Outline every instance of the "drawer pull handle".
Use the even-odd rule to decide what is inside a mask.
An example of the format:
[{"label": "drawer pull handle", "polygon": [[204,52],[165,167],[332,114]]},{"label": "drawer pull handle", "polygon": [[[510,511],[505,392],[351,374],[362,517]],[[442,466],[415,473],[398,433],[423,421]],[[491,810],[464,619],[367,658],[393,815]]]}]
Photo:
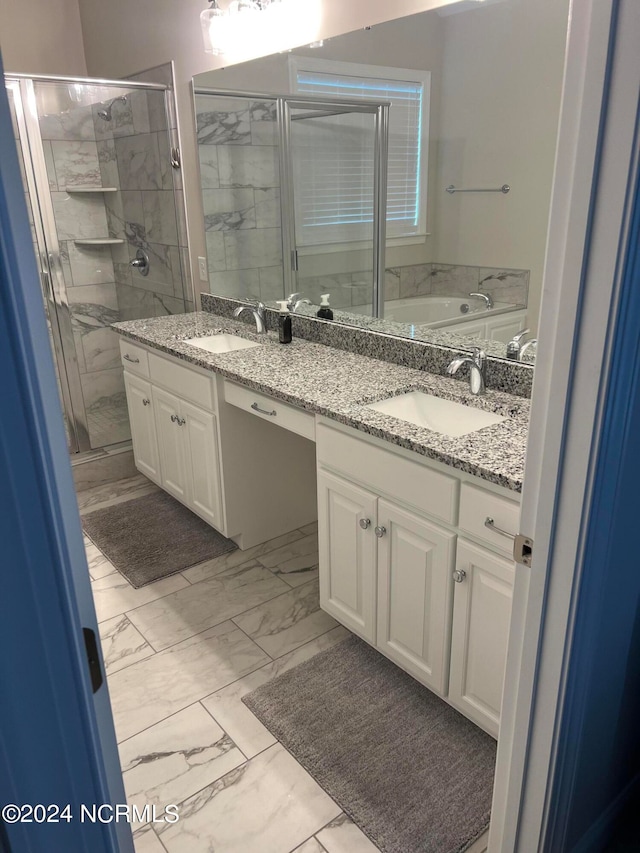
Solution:
[{"label": "drawer pull handle", "polygon": [[143,398],[142,402],[144,406],[146,406],[150,405],[151,400],[147,398]]},{"label": "drawer pull handle", "polygon": [[171,421],[176,423],[177,425],[182,426],[186,423],[185,419],[174,414],[170,417]]},{"label": "drawer pull handle", "polygon": [[257,412],[264,414],[268,416],[276,416],[278,411],[274,410],[270,411],[260,408],[256,402],[251,405],[251,409]]},{"label": "drawer pull handle", "polygon": [[457,570],[453,572],[453,578],[456,583],[461,583],[465,580],[466,576],[466,571],[462,570]]},{"label": "drawer pull handle", "polygon": [[386,527],[382,526],[376,526],[374,529],[375,534],[377,538],[382,538],[386,533]]},{"label": "drawer pull handle", "polygon": [[496,533],[510,539],[515,539],[515,534],[510,533],[496,526],[493,518],[487,516],[484,522],[484,526]]},{"label": "drawer pull handle", "polygon": [[126,360],[132,363],[140,363],[140,362],[139,358],[135,358],[131,357],[128,353],[125,353],[123,357]]},{"label": "drawer pull handle", "polygon": [[369,528],[371,524],[371,520],[367,518],[361,518],[359,521],[359,526],[364,530],[368,529]]}]

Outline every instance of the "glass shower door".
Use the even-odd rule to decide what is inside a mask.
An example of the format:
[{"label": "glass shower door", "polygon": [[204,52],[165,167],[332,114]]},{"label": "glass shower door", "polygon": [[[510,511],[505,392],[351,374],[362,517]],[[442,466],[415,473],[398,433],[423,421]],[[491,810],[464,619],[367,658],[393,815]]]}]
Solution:
[{"label": "glass shower door", "polygon": [[69,451],[75,453],[88,447],[88,437],[81,424],[76,424],[73,414],[73,396],[67,371],[73,368],[72,364],[67,364],[63,342],[63,335],[55,302],[52,265],[52,257],[47,249],[44,233],[44,228],[39,208],[35,174],[33,167],[19,81],[9,81],[6,85],[18,156],[32,235],[34,252],[40,275],[43,299],[52,352]]},{"label": "glass shower door", "polygon": [[355,314],[379,316],[378,284],[384,269],[384,239],[386,191],[386,106],[378,104],[334,102],[294,101],[287,99],[284,106],[285,146],[287,150],[290,207],[292,211],[290,234],[291,247],[292,288],[318,306],[322,294],[329,293],[331,308]]},{"label": "glass shower door", "polygon": [[[35,250],[39,261],[71,452],[97,450],[129,441],[130,433],[118,337],[110,327],[115,321],[185,312],[186,231],[172,159],[167,91],[164,85],[22,78],[8,81],[23,155],[26,185],[33,208]],[[130,264],[141,249],[149,260],[145,275]]]}]

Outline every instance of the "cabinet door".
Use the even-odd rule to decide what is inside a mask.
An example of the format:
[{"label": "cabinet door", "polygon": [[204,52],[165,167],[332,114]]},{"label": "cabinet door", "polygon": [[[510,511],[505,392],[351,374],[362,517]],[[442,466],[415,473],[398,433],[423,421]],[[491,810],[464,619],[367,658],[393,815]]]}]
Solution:
[{"label": "cabinet door", "polygon": [[152,385],[152,392],[156,418],[156,427],[160,460],[161,478],[161,484],[163,488],[183,503],[188,504],[188,487],[186,457],[185,425],[181,425],[181,401],[173,395]]},{"label": "cabinet door", "polygon": [[386,655],[424,684],[441,695],[446,695],[449,663],[450,605],[455,542],[455,535],[382,499],[378,503],[379,544],[378,549],[378,613],[377,646]]},{"label": "cabinet door", "polygon": [[188,403],[182,401],[181,413],[186,422],[184,428],[187,445],[187,459],[189,486],[189,505],[199,515],[209,523],[220,530],[224,528],[221,508],[219,463],[216,419],[214,415]]},{"label": "cabinet door", "polygon": [[151,388],[149,383],[125,371],[124,379],[131,430],[134,458],[136,466],[140,472],[156,482],[160,482],[160,474],[158,450],[155,422],[155,414]]},{"label": "cabinet door", "polygon": [[505,666],[510,623],[515,564],[473,544],[458,540],[456,570],[465,573],[463,580],[454,584],[454,598],[449,698],[452,704],[494,737],[498,736]]},{"label": "cabinet door", "polygon": [[487,322],[487,338],[492,341],[508,343],[511,338],[525,327],[526,317],[526,311],[521,311],[504,315],[500,315]]},{"label": "cabinet door", "polygon": [[355,633],[371,643],[375,643],[376,547],[377,540],[374,531],[376,524],[376,497],[369,492],[321,470],[318,475],[319,570],[320,574],[320,601],[322,608]]}]

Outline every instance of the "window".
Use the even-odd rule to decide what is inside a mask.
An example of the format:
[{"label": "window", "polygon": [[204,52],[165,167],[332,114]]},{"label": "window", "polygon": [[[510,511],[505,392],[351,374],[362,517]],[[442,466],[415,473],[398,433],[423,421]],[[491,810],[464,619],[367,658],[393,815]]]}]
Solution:
[{"label": "window", "polygon": [[[387,238],[416,238],[426,235],[427,164],[430,72],[290,57],[291,89],[297,93],[324,97],[359,98],[390,101],[387,207]],[[297,236],[300,246],[363,240],[371,235],[372,208],[373,142],[372,119],[371,115],[349,114],[311,122],[298,122],[307,125],[303,130],[296,128],[298,145],[295,180],[297,208],[296,215]]]}]

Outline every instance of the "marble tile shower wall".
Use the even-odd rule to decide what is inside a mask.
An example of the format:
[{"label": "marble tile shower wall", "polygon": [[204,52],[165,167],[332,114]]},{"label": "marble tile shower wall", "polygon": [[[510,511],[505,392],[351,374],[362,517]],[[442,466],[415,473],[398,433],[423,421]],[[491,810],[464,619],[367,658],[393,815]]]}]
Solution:
[{"label": "marble tile shower wall", "polygon": [[124,389],[117,338],[107,326],[115,320],[120,319],[113,263],[109,247],[85,247],[76,245],[74,240],[108,238],[109,232],[103,194],[77,194],[66,190],[84,186],[103,186],[92,109],[87,105],[40,117],[40,128],[67,292],[91,446],[98,447],[104,439],[106,425],[111,425],[112,442],[128,440],[129,436]]},{"label": "marble tile shower wall", "polygon": [[276,102],[241,99],[214,99],[210,96],[196,96],[197,132],[210,285],[211,293],[267,300],[281,299],[283,295],[283,281],[280,208],[280,180],[277,141]]},{"label": "marble tile shower wall", "polygon": [[[494,301],[526,306],[528,296],[529,270],[522,270],[436,263],[392,267],[385,270],[385,301],[431,295],[464,297],[474,291],[490,294]],[[318,276],[298,279],[300,291],[314,302],[319,302],[320,293],[343,290],[350,286],[352,290],[352,305],[357,306],[362,301],[359,284],[367,274],[362,271],[336,275]],[[338,303],[332,298],[335,307],[347,307]]]},{"label": "marble tile shower wall", "polygon": [[[93,107],[100,172],[103,185],[119,187],[120,192],[104,195],[109,236],[124,239],[125,243],[111,249],[119,309],[123,320],[184,312],[187,280],[189,267],[181,172],[171,168],[169,138],[163,91],[135,91],[128,94],[126,103],[116,102],[110,123],[97,115],[99,104]],[[145,277],[128,265],[140,247],[149,255],[150,273]]]},{"label": "marble tile shower wall", "polygon": [[[97,115],[103,104],[81,106],[40,118],[40,128],[73,327],[84,402],[92,448],[128,440],[130,433],[117,337],[108,326],[119,320],[185,312],[182,266],[187,255],[184,216],[178,217],[177,209],[184,210],[174,194],[163,92],[128,92],[126,102],[115,102],[110,123]],[[151,272],[146,279],[128,266],[139,246],[149,253]],[[120,238],[126,242],[116,246],[77,246],[76,239]],[[80,194],[66,191],[80,186],[115,187],[119,192]]]}]

